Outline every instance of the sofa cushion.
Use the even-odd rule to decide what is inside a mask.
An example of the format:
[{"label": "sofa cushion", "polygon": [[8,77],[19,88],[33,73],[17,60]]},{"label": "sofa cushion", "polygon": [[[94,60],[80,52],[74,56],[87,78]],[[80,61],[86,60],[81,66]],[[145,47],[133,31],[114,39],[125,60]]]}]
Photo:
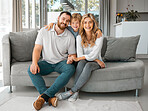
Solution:
[{"label": "sofa cushion", "polygon": [[37,35],[37,30],[31,30],[33,31],[21,32],[10,32],[10,36],[11,50],[12,50],[11,53],[13,61],[15,60],[16,61],[28,61],[32,60],[32,53],[35,42]]},{"label": "sofa cushion", "polygon": [[[26,62],[18,62],[12,63],[11,70],[11,75],[14,76],[29,76],[27,71],[32,62],[30,61]],[[46,76],[50,77],[55,77],[59,76],[59,74],[54,72],[55,73],[50,73],[52,74]]]},{"label": "sofa cushion", "polygon": [[93,77],[92,75],[89,81],[95,81],[93,82],[102,81],[107,81],[118,80],[129,79],[136,78],[140,78],[144,76],[144,64],[141,60],[137,60],[134,62],[106,62],[105,65],[106,63],[106,68],[102,69],[94,70],[92,73]]},{"label": "sofa cushion", "polygon": [[128,37],[112,38],[107,38],[107,47],[106,52],[104,58],[105,61],[135,61],[136,55],[136,51],[140,36],[140,35],[136,36]]},{"label": "sofa cushion", "polygon": [[[137,60],[134,62],[106,62],[106,65],[107,67],[103,69],[94,70],[92,73],[91,80],[96,82],[97,81],[115,80],[127,79],[134,78],[143,77],[144,71],[143,73],[144,68],[144,64],[141,60]],[[18,76],[22,77],[25,76],[29,76],[27,72],[29,65],[31,65],[31,61],[29,62],[16,62],[12,64],[11,69],[11,75],[14,76]],[[46,76],[47,77],[55,77],[59,76],[59,74],[54,72],[55,73],[52,73]]]}]

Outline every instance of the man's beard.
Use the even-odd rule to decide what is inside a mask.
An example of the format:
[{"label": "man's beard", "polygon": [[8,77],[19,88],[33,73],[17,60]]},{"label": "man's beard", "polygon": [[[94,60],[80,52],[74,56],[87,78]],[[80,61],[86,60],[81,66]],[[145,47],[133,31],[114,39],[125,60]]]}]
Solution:
[{"label": "man's beard", "polygon": [[[59,23],[59,20],[57,24],[60,29],[63,30],[67,27],[67,25],[63,23]],[[61,24],[64,24],[65,26],[66,27],[62,27]]]}]

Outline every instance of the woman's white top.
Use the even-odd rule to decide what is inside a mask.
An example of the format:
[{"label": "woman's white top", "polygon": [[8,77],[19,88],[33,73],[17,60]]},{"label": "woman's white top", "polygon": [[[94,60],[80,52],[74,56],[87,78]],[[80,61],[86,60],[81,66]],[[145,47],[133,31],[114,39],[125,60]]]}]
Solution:
[{"label": "woman's white top", "polygon": [[98,60],[102,61],[101,52],[102,47],[103,43],[103,39],[104,37],[97,38],[95,42],[95,45],[93,47],[89,47],[91,46],[89,43],[88,47],[84,48],[86,47],[82,47],[81,42],[82,40],[80,35],[78,35],[76,39],[77,43],[76,41],[77,47],[77,57],[80,57],[85,56],[86,60],[90,61],[94,61],[96,59],[100,59]]}]

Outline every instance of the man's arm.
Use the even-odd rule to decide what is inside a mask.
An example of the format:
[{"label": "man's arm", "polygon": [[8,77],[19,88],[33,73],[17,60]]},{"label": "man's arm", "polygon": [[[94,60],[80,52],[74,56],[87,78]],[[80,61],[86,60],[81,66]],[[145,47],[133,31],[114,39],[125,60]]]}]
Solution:
[{"label": "man's arm", "polygon": [[32,63],[30,67],[30,71],[34,74],[36,74],[38,72],[39,74],[40,70],[40,67],[39,69],[38,63],[42,49],[42,45],[40,45],[36,44],[33,51],[32,58]]}]

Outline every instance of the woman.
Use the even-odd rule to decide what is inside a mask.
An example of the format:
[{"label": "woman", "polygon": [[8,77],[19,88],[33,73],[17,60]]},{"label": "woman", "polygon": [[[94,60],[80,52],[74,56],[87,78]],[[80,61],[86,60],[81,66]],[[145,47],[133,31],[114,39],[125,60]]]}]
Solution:
[{"label": "woman", "polygon": [[78,97],[78,92],[85,84],[89,79],[92,71],[100,68],[104,68],[105,66],[104,62],[102,61],[101,54],[101,50],[103,43],[103,37],[97,37],[95,33],[97,30],[98,29],[97,24],[93,15],[89,13],[82,16],[81,24],[79,32],[80,36],[79,34],[76,39],[77,39],[77,57],[73,57],[73,60],[78,62],[79,60],[78,66],[77,64],[76,74],[74,86],[69,91],[62,93],[61,93],[56,96],[60,99],[59,100],[70,98],[67,100],[71,101],[75,101]]}]

